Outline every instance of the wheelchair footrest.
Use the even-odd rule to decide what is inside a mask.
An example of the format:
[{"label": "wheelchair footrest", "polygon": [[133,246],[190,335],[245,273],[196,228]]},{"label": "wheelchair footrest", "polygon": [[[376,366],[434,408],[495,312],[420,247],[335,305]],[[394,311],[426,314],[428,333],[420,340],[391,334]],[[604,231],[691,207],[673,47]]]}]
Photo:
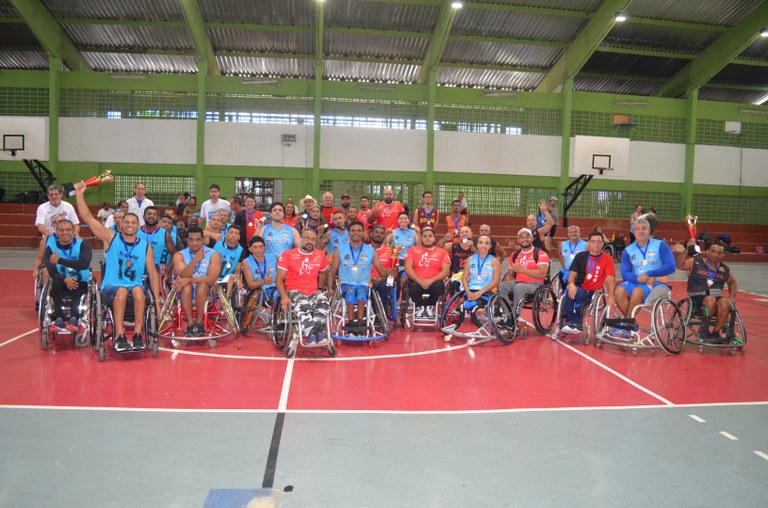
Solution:
[{"label": "wheelchair footrest", "polygon": [[616,328],[623,330],[630,331],[634,331],[635,327],[635,320],[632,318],[616,318],[612,319],[605,319],[605,325],[609,327]]}]

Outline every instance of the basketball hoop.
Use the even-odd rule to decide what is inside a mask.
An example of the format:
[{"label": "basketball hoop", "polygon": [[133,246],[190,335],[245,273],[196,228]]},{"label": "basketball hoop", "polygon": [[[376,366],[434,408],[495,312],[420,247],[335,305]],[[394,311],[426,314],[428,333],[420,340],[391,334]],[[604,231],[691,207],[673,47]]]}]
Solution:
[{"label": "basketball hoop", "polygon": [[21,134],[3,134],[3,140],[2,151],[8,152],[15,157],[17,152],[25,150],[25,135]]}]

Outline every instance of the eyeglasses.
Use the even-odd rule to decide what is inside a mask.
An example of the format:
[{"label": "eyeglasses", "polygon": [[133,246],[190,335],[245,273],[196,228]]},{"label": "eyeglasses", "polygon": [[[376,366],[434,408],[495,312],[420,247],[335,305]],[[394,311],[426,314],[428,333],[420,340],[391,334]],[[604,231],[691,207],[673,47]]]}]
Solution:
[{"label": "eyeglasses", "polygon": [[604,242],[604,240],[600,239],[595,240],[593,239],[589,240],[590,243],[599,244],[605,243]]}]

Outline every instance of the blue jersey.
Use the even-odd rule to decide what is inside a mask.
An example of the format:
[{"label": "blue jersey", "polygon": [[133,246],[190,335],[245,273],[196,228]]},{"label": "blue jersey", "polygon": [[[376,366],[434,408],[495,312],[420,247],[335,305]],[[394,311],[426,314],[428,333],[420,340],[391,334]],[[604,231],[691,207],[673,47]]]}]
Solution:
[{"label": "blue jersey", "polygon": [[[661,240],[650,238],[645,249],[642,249],[635,243],[630,244],[625,250],[623,255],[622,266],[624,263],[624,257],[628,257],[630,261],[634,275],[638,276],[650,271],[661,268],[663,264],[660,253]],[[624,265],[621,270],[624,271]]]},{"label": "blue jersey", "polygon": [[341,246],[349,243],[349,234],[346,228],[343,232],[339,232],[339,231],[335,229],[330,231],[329,241],[326,247],[326,251],[328,254],[332,254]]},{"label": "blue jersey", "polygon": [[52,252],[56,245],[58,238],[55,234],[55,233],[50,235],[46,238],[45,245],[46,248],[51,248]]},{"label": "blue jersey", "polygon": [[[51,249],[52,253],[58,254],[61,259],[70,260],[79,259],[80,251],[83,241],[80,239],[74,239],[67,249],[63,248],[57,241],[52,242],[53,246]],[[89,280],[91,272],[89,268],[82,270],[77,270],[57,263],[56,267],[56,271],[65,277],[75,277],[80,282],[86,282]],[[48,239],[53,238],[51,234]]]},{"label": "blue jersey", "polygon": [[575,245],[568,241],[562,241],[560,248],[563,260],[564,260],[564,269],[569,270],[571,264],[576,254],[587,250],[587,245],[586,241],[580,239]]},{"label": "blue jersey", "polygon": [[[202,247],[204,254],[203,259],[198,262],[191,277],[196,278],[207,277],[211,258],[215,251],[212,249],[204,246]],[[185,265],[189,265],[194,256],[195,255],[187,248],[180,252],[184,261]]]},{"label": "blue jersey", "polygon": [[342,284],[367,285],[370,280],[372,265],[375,253],[373,248],[369,245],[363,244],[359,247],[352,247],[349,243],[345,243],[338,246],[339,258],[339,278]]},{"label": "blue jersey", "polygon": [[481,289],[492,283],[494,279],[494,275],[493,260],[494,256],[489,253],[485,258],[481,258],[479,254],[475,254],[469,258],[468,262],[469,272],[468,285],[469,289],[473,291]]},{"label": "blue jersey", "polygon": [[102,289],[109,286],[131,288],[135,286],[143,286],[143,278],[145,271],[149,243],[137,237],[132,244],[126,243],[121,234],[116,234],[105,253],[105,260]]},{"label": "blue jersey", "polygon": [[[160,258],[160,264],[166,265],[170,263],[171,257],[171,253],[164,244],[163,247],[163,251]],[[169,233],[172,243],[176,246],[177,236],[178,232],[176,226],[172,226],[172,227]],[[154,252],[154,246],[153,249]]]},{"label": "blue jersey", "polygon": [[268,276],[272,276],[272,283],[263,285],[262,289],[272,288],[276,286],[277,270],[277,257],[273,254],[265,253],[263,263],[258,262],[253,256],[250,256],[243,261],[250,272],[254,281],[259,281],[264,279]]},{"label": "blue jersey", "polygon": [[237,263],[239,263],[242,257],[243,247],[238,243],[235,248],[229,248],[224,239],[216,243],[213,249],[221,254],[222,262],[221,273],[218,280],[221,280],[225,277],[234,273],[236,268]]},{"label": "blue jersey", "polygon": [[391,243],[402,248],[402,249],[398,256],[399,261],[405,259],[406,254],[410,247],[414,246],[416,241],[416,235],[414,230],[410,229],[404,230],[398,227],[393,234],[391,241]]},{"label": "blue jersey", "polygon": [[142,226],[136,233],[137,237],[145,241],[152,246],[155,265],[158,266],[162,263],[163,254],[166,249],[166,244],[165,240],[167,234],[166,230],[158,226],[151,232],[146,232],[146,226]]},{"label": "blue jersey", "polygon": [[275,228],[272,224],[268,224],[263,227],[262,232],[266,248],[265,252],[272,254],[278,258],[282,253],[298,246],[294,244],[294,229],[291,227],[283,225],[280,229]]}]

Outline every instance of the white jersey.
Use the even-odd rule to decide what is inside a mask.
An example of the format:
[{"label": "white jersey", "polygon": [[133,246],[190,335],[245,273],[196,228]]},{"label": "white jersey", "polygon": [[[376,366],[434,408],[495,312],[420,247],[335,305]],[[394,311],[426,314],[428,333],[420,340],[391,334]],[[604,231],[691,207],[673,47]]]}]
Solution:
[{"label": "white jersey", "polygon": [[53,207],[49,201],[38,206],[37,211],[35,225],[42,224],[49,233],[54,232],[50,224],[52,216],[63,213],[65,214],[67,219],[77,226],[79,221],[74,208],[70,203],[62,200],[58,207]]},{"label": "white jersey", "polygon": [[145,197],[139,204],[138,200],[134,197],[127,199],[128,206],[129,208],[128,213],[134,213],[138,216],[139,220],[140,226],[144,226],[144,211],[147,207],[154,206],[154,203],[149,199]]},{"label": "white jersey", "polygon": [[206,221],[206,223],[219,211],[217,210],[223,209],[227,211],[231,216],[231,208],[229,203],[227,200],[219,199],[216,203],[212,203],[211,200],[207,200],[202,204],[200,212],[200,217]]}]

